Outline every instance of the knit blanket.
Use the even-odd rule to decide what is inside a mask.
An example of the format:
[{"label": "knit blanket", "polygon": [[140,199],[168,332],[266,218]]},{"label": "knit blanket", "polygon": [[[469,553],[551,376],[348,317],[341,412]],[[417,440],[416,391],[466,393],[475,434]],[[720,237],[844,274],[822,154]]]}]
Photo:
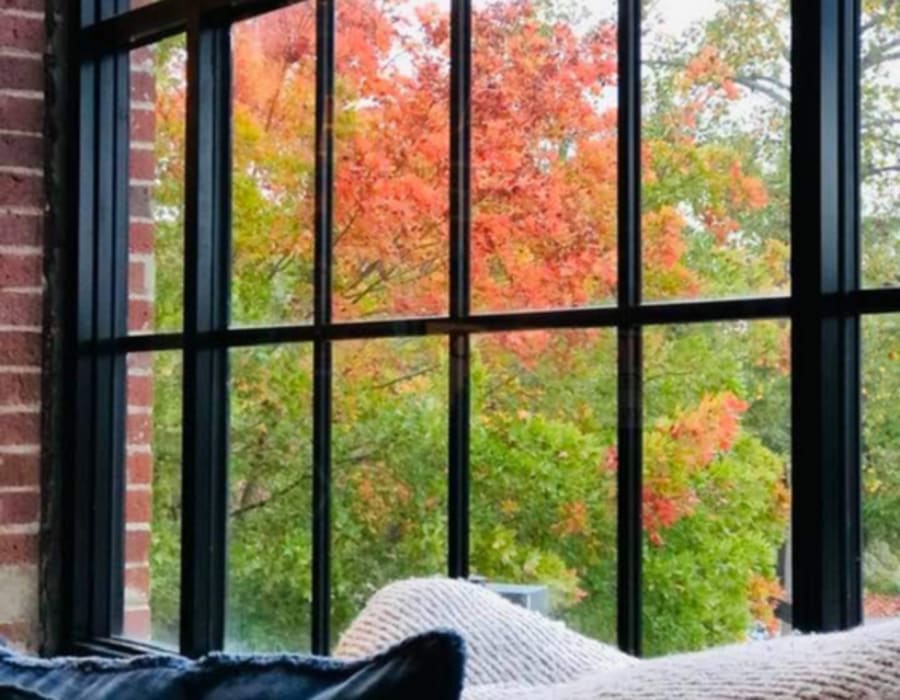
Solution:
[{"label": "knit blanket", "polygon": [[455,629],[466,641],[467,653],[464,700],[597,700],[687,698],[732,700],[806,698],[830,698],[846,700],[900,700],[900,620],[862,627],[842,633],[795,636],[639,661],[612,647],[579,635],[562,624],[508,602],[482,586],[456,580],[429,578],[396,582],[376,593],[341,639],[335,653],[341,656],[367,656],[412,635],[436,628]]}]

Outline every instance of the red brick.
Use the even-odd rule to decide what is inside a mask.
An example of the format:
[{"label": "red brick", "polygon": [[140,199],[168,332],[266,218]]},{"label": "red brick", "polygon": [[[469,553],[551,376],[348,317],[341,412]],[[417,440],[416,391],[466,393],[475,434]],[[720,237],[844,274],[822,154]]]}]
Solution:
[{"label": "red brick", "polygon": [[136,414],[132,413],[127,416],[127,428],[128,444],[133,445],[149,445],[152,440],[152,415],[148,413],[140,414]]},{"label": "red brick", "polygon": [[19,366],[35,366],[41,363],[41,332],[18,331],[0,331],[0,366],[6,365]]},{"label": "red brick", "polygon": [[0,173],[0,205],[7,206],[39,206],[43,200],[43,181],[40,176]]},{"label": "red brick", "polygon": [[13,524],[26,524],[38,522],[40,518],[40,493],[16,492],[18,493],[0,493],[0,524],[6,525]]},{"label": "red brick", "polygon": [[39,375],[31,373],[23,374],[9,372],[0,373],[0,406],[12,406],[24,404],[31,405],[39,403],[41,398],[41,380]]},{"label": "red brick", "polygon": [[140,352],[128,354],[127,367],[129,372],[138,374],[147,373],[151,371],[153,367],[153,352]]},{"label": "red brick", "polygon": [[0,534],[0,565],[30,564],[37,562],[38,552],[38,543],[36,535],[26,534]]},{"label": "red brick", "polygon": [[151,223],[146,223],[131,221],[129,226],[130,232],[130,253],[135,254],[152,253],[154,250],[154,225]]},{"label": "red brick", "polygon": [[151,206],[152,190],[152,186],[144,185],[132,185],[130,189],[129,206],[130,215],[148,219],[151,218],[152,212]]},{"label": "red brick", "polygon": [[126,563],[142,563],[149,560],[150,544],[150,532],[141,530],[135,530],[126,532],[125,545],[125,555]]},{"label": "red brick", "polygon": [[0,88],[20,90],[42,90],[44,86],[43,60],[37,59],[6,55],[8,56],[0,56]]},{"label": "red brick", "polygon": [[43,143],[41,138],[35,135],[15,134],[2,134],[0,138],[0,165],[37,168],[43,167]]},{"label": "red brick", "polygon": [[41,326],[43,317],[42,299],[41,294],[8,292],[0,288],[0,325],[19,326]]},{"label": "red brick", "polygon": [[[130,54],[130,61],[133,68],[137,68],[153,61],[155,48],[151,46],[144,46],[132,50]],[[134,3],[132,3],[132,7],[134,7]]]},{"label": "red brick", "polygon": [[40,442],[40,415],[35,413],[5,413],[0,415],[0,446],[36,444]]},{"label": "red brick", "polygon": [[152,406],[153,398],[153,380],[152,376],[139,376],[129,375],[127,379],[128,404],[134,406]]},{"label": "red brick", "polygon": [[29,245],[33,246],[40,245],[42,241],[43,217],[38,214],[22,214],[0,213],[0,245]]},{"label": "red brick", "polygon": [[[127,481],[129,485],[147,485],[152,483],[153,471],[153,455],[146,453],[132,453],[127,456]],[[2,479],[2,472],[0,472],[0,479]]]},{"label": "red brick", "polygon": [[0,289],[7,287],[39,287],[42,283],[42,260],[40,255],[30,253],[22,254],[5,252],[0,255]]},{"label": "red brick", "polygon": [[39,455],[2,454],[0,458],[0,487],[34,487],[40,485],[40,477],[41,467]]},{"label": "red brick", "polygon": [[[131,99],[138,102],[151,104],[151,110],[153,109],[152,104],[156,101],[155,80],[154,75],[141,70],[136,70],[131,72]],[[133,66],[142,64],[148,60],[152,60],[152,55],[136,58],[133,54],[132,61]],[[144,110],[132,110],[132,120],[136,114],[143,113]]]},{"label": "red brick", "polygon": [[124,612],[123,627],[123,635],[131,639],[144,640],[149,639],[151,634],[151,613],[148,608],[135,610],[127,610]]},{"label": "red brick", "polygon": [[33,627],[31,623],[27,622],[6,622],[0,624],[0,636],[12,645],[17,646],[31,648],[35,647],[35,641],[33,638]]},{"label": "red brick", "polygon": [[130,178],[150,181],[154,179],[156,172],[156,155],[152,150],[142,149],[132,149],[130,153]]},{"label": "red brick", "polygon": [[43,13],[46,9],[46,5],[45,0],[0,0],[0,9],[9,9],[28,10]]},{"label": "red brick", "polygon": [[130,588],[149,593],[150,589],[150,570],[149,565],[125,569],[125,587]]},{"label": "red brick", "polygon": [[155,113],[152,111],[134,111],[131,116],[130,134],[132,141],[148,143],[153,143],[155,139],[156,124],[155,119]]},{"label": "red brick", "polygon": [[0,95],[0,128],[26,132],[40,133],[43,128],[44,105],[43,100],[35,98],[5,95]]},{"label": "red brick", "polygon": [[152,301],[130,299],[129,302],[129,329],[135,331],[150,330],[153,326],[154,307]]},{"label": "red brick", "polygon": [[130,260],[129,269],[128,287],[131,294],[146,295],[149,291],[147,269],[148,263],[144,260]]},{"label": "red brick", "polygon": [[152,519],[152,493],[147,490],[139,490],[129,489],[126,493],[126,521],[130,523],[150,523]]},{"label": "red brick", "polygon": [[44,20],[38,17],[6,16],[0,24],[0,46],[28,51],[43,52],[45,45]]}]

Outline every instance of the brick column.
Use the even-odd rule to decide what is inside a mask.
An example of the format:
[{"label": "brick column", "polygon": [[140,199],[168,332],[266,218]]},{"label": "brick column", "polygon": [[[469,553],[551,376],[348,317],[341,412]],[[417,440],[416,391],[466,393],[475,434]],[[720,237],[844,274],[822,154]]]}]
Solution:
[{"label": "brick column", "polygon": [[[152,517],[153,444],[153,359],[149,354],[133,355],[128,362],[127,448],[126,554],[124,634],[130,638],[149,640],[151,631],[150,598],[150,532]],[[130,177],[131,199],[129,230],[129,327],[132,332],[153,331],[154,297],[154,230],[151,205],[155,175],[155,97],[154,60],[152,47],[131,52],[131,130]]]},{"label": "brick column", "polygon": [[45,200],[43,180],[44,78],[43,58],[45,47],[44,0],[0,0],[0,635],[17,645],[34,649],[40,644],[38,598],[40,495],[40,449],[43,276],[43,229]]}]

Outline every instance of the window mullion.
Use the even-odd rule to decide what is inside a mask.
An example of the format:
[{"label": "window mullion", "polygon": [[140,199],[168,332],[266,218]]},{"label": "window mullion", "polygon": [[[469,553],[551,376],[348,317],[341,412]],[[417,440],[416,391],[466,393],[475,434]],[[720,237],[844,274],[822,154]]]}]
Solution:
[{"label": "window mullion", "polygon": [[[335,13],[334,0],[319,0],[316,5],[316,122],[315,257],[314,290],[314,326],[318,331],[332,323],[332,264],[334,111],[335,37]],[[312,646],[314,653],[327,654],[330,646],[330,567],[331,437],[332,353],[331,342],[318,333],[314,345],[313,430],[313,486],[312,501],[313,525]]]},{"label": "window mullion", "polygon": [[641,236],[640,229],[641,207],[641,76],[640,72],[641,50],[641,0],[620,0],[618,46],[619,59],[618,184],[618,305],[623,322],[618,329],[618,448],[617,591],[617,634],[619,646],[628,653],[639,654],[641,648],[642,526],[641,522],[642,482],[642,333],[641,326],[630,321],[641,302]]},{"label": "window mullion", "polygon": [[77,348],[78,358],[76,399],[81,409],[73,414],[73,434],[79,478],[75,485],[74,525],[76,560],[72,571],[80,597],[73,601],[72,634],[80,636],[110,636],[120,628],[123,601],[125,377],[124,355],[113,352],[97,352],[98,345],[124,336],[127,318],[126,299],[128,198],[128,55],[110,55],[85,65],[80,71],[81,107],[78,272]]},{"label": "window mullion", "polygon": [[858,319],[843,311],[844,304],[829,303],[833,297],[843,301],[858,288],[858,227],[856,223],[856,57],[854,53],[857,12],[855,0],[795,0],[792,4],[793,28],[793,75],[807,77],[793,81],[792,152],[792,276],[794,307],[792,327],[792,484],[793,623],[802,630],[828,630],[848,627],[861,622],[859,471],[859,358]]},{"label": "window mullion", "polygon": [[[470,288],[471,150],[471,69],[472,51],[471,0],[453,0],[451,4],[450,71],[450,285],[449,294],[450,319],[463,321],[470,315]],[[451,577],[467,577],[469,573],[469,487],[470,407],[471,380],[470,373],[470,336],[463,332],[454,332],[449,335],[448,504],[448,572]]]},{"label": "window mullion", "polygon": [[183,434],[183,532],[181,600],[181,652],[194,657],[223,647],[227,544],[227,502],[228,353],[226,347],[199,343],[200,336],[227,329],[229,302],[230,218],[230,99],[231,77],[230,30],[226,27],[207,27],[193,19],[188,35],[188,78],[185,235],[184,419]]}]

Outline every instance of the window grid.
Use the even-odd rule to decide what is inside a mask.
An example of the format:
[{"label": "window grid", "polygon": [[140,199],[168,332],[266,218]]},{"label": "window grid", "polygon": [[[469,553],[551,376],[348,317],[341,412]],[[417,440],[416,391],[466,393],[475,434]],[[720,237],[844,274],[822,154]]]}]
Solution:
[{"label": "window grid", "polygon": [[[471,0],[454,0],[451,6],[450,142],[450,311],[447,317],[339,323],[331,320],[334,49],[334,0],[317,2],[316,97],[315,319],[313,325],[229,328],[230,175],[230,27],[233,22],[289,4],[286,0],[163,0],[129,12],[123,0],[86,0],[72,4],[70,74],[82,97],[71,109],[72,172],[78,174],[78,240],[71,271],[78,293],[71,295],[67,406],[73,407],[68,433],[74,462],[67,500],[69,521],[68,604],[75,613],[66,639],[77,648],[128,653],[144,646],[113,638],[121,608],[121,514],[124,359],[127,353],[177,349],[184,351],[184,490],[181,651],[192,656],[223,647],[225,617],[228,387],[227,356],[230,348],[283,343],[311,343],[314,349],[313,651],[327,654],[329,639],[331,352],[335,340],[440,335],[449,339],[448,574],[468,575],[470,342],[471,334],[554,328],[616,328],[618,332],[618,635],[621,648],[640,654],[641,570],[642,328],[648,325],[789,317],[792,330],[794,624],[809,630],[845,627],[860,621],[859,552],[858,322],[861,314],[900,311],[900,291],[859,289],[857,55],[859,8],[854,0],[793,1],[792,61],[795,75],[815,75],[817,80],[795,81],[792,97],[792,289],[790,296],[643,304],[641,299],[640,196],[641,65],[639,0],[619,1],[618,304],[608,307],[472,315],[469,308],[471,71]],[[183,332],[130,336],[122,313],[127,262],[121,240],[127,217],[127,131],[116,108],[127,102],[128,50],[186,31],[189,49],[185,245],[185,323]]]}]

